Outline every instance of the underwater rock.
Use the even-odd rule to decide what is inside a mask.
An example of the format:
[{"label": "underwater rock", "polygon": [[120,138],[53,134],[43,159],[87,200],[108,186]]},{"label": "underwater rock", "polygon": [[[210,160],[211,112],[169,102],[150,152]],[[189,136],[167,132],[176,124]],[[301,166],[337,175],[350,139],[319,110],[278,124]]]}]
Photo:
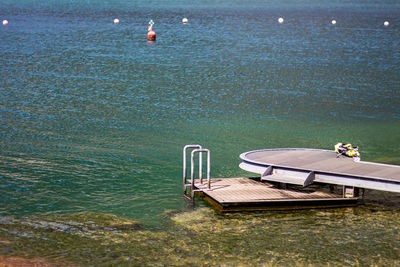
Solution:
[{"label": "underwater rock", "polygon": [[[63,222],[58,225],[60,229],[63,229],[62,224],[66,224],[68,226],[83,229],[86,231],[111,230],[136,230],[141,229],[142,225],[141,223],[131,219],[125,218],[115,215],[111,214],[95,213],[75,213],[77,214],[55,215],[45,217],[41,217],[42,219],[58,222]],[[56,224],[55,222],[51,224]]]},{"label": "underwater rock", "polygon": [[220,215],[214,210],[210,208],[202,208],[187,212],[182,212],[171,217],[171,220],[176,224],[189,230],[199,233],[211,233],[209,232],[216,233],[231,232],[239,233],[253,228],[262,224],[265,228],[267,226],[262,218],[255,219],[249,219],[249,218],[254,218],[253,215],[240,214],[239,216],[235,214],[225,215]]},{"label": "underwater rock", "polygon": [[51,262],[45,259],[41,258],[32,258],[12,257],[0,256],[0,266],[11,267],[18,267],[27,266],[42,267],[63,266],[73,266],[65,261],[61,262]]}]

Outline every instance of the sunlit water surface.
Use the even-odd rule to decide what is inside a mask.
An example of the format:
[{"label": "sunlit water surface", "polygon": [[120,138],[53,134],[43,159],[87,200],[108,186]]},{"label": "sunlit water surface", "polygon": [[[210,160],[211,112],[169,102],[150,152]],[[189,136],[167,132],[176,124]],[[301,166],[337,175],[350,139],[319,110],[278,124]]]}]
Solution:
[{"label": "sunlit water surface", "polygon": [[[212,150],[212,177],[231,177],[249,175],[238,168],[240,153],[255,149],[285,147],[308,147],[330,149],[339,141],[350,142],[359,146],[362,160],[400,164],[400,7],[397,2],[377,1],[355,4],[344,1],[234,1],[109,1],[61,1],[46,3],[27,0],[15,2],[6,0],[0,10],[0,20],[7,19],[10,24],[0,27],[0,249],[0,263],[3,256],[45,258],[49,261],[76,264],[196,265],[283,264],[398,265],[400,258],[399,229],[400,202],[399,195],[368,192],[366,205],[352,209],[299,211],[272,213],[218,215],[199,200],[192,211],[182,199],[182,148],[185,144],[198,143]],[[157,42],[149,43],[146,38],[149,19],[154,19]],[[120,226],[132,224],[131,219],[141,223],[140,229]],[[190,19],[187,25],[182,24],[182,17]],[[284,18],[284,23],[278,24],[278,17]],[[119,18],[120,24],[113,24],[114,18]],[[387,19],[390,27],[382,25]]]}]

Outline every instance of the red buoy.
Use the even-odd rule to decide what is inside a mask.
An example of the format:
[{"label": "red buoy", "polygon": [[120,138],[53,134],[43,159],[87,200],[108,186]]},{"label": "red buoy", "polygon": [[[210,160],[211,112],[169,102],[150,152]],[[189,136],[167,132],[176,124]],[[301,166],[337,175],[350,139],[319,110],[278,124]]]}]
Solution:
[{"label": "red buoy", "polygon": [[156,39],[156,33],[154,31],[150,30],[147,35],[147,40],[150,41],[155,41]]},{"label": "red buoy", "polygon": [[155,41],[156,39],[156,34],[153,30],[152,28],[154,24],[153,20],[150,20],[148,28],[147,40],[150,41]]}]

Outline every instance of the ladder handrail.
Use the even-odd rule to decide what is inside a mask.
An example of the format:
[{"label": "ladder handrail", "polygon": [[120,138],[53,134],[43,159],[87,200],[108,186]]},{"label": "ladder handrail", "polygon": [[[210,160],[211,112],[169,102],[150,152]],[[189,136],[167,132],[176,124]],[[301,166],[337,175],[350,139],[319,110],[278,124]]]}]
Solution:
[{"label": "ladder handrail", "polygon": [[[211,160],[210,159],[210,150],[208,149],[201,148],[199,149],[194,149],[191,153],[191,187],[193,191],[194,185],[194,157],[196,153],[200,153],[199,154],[200,159],[202,157],[202,153],[205,152],[207,153],[207,181],[208,189],[210,189],[211,188],[210,173],[211,166],[210,165]],[[200,175],[199,180],[200,178],[200,183],[202,183],[202,178]]]},{"label": "ladder handrail", "polygon": [[[202,146],[198,144],[187,144],[189,145],[185,145],[183,149],[183,177],[184,193],[186,193],[186,185],[187,175],[186,177],[187,171],[187,166],[186,162],[187,158],[186,157],[186,153],[187,149],[192,148],[202,149]],[[199,177],[202,177],[202,157],[200,157],[199,160]]]}]

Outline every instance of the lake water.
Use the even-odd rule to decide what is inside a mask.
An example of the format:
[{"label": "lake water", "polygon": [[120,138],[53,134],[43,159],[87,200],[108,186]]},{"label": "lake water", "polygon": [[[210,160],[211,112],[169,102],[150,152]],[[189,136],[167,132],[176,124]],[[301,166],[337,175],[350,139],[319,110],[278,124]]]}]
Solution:
[{"label": "lake water", "polygon": [[[400,200],[398,195],[369,191],[366,205],[349,209],[318,210],[269,213],[219,215],[199,200],[193,210],[182,199],[182,149],[185,144],[198,143],[211,150],[212,177],[235,177],[249,174],[239,169],[239,154],[249,150],[282,147],[306,147],[330,149],[338,142],[350,142],[360,147],[362,160],[400,165],[400,2],[379,0],[356,3],[342,0],[254,1],[221,0],[217,1],[133,1],[111,0],[63,1],[4,0],[0,10],[0,20],[8,20],[8,25],[0,25],[0,261],[16,257],[77,265],[291,265],[295,264],[336,265],[400,265],[400,241],[399,234]],[[123,227],[99,226],[114,220],[125,225],[134,220],[142,224],[140,230]],[[149,19],[155,21],[156,42],[146,42]],[[125,250],[116,244],[131,244]],[[188,18],[189,24],[181,24],[184,17]],[[114,17],[121,23],[113,24]]]}]

